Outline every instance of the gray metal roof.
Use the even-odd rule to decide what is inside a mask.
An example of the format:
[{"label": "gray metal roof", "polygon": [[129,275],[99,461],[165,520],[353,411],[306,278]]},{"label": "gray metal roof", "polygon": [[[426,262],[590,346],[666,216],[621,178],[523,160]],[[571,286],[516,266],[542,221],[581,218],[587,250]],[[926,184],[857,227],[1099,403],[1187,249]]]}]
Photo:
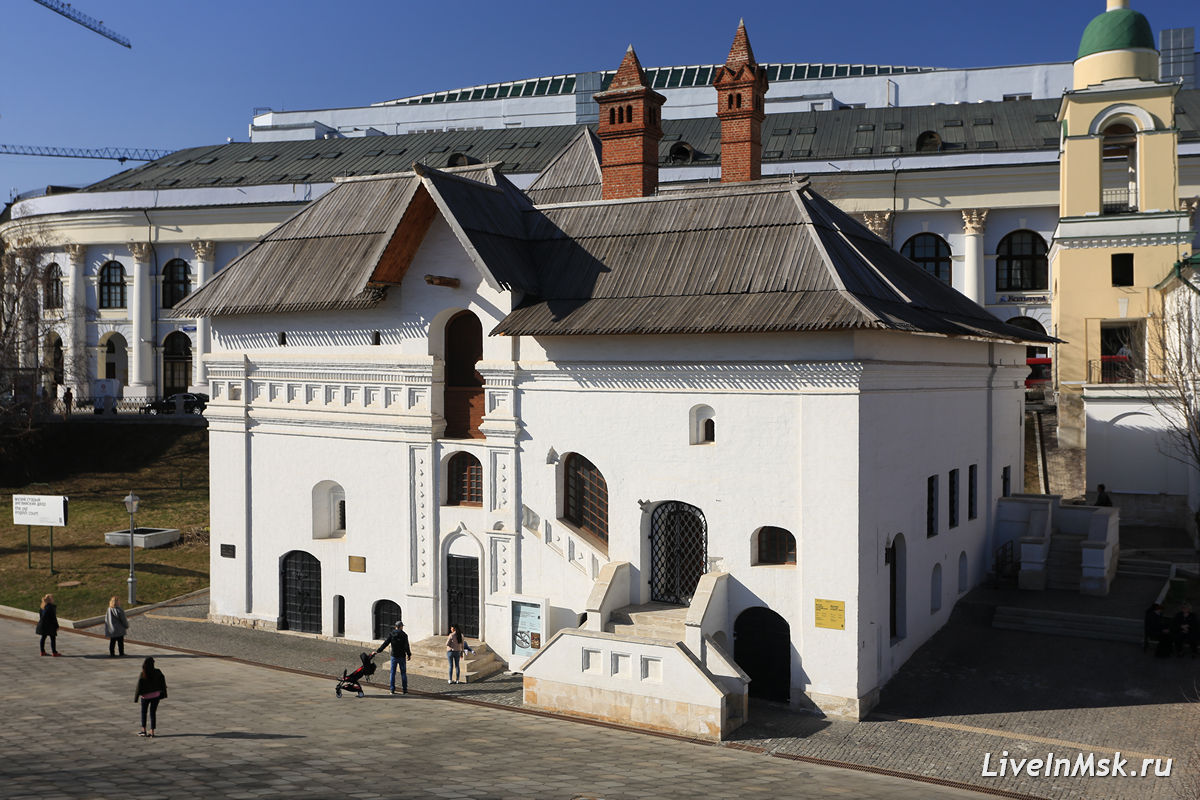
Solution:
[{"label": "gray metal roof", "polygon": [[547,204],[567,202],[601,200],[601,143],[596,134],[587,128],[582,128],[571,142],[534,180],[526,190],[527,195],[535,204]]}]

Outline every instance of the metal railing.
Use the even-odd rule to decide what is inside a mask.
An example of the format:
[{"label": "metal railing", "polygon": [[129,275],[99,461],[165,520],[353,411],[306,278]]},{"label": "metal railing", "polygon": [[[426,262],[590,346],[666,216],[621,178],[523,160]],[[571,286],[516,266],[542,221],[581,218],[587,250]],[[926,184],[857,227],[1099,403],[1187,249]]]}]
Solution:
[{"label": "metal railing", "polygon": [[1136,199],[1127,187],[1120,188],[1110,188],[1102,190],[1102,215],[1110,215],[1137,213],[1136,203]]},{"label": "metal railing", "polygon": [[1110,355],[1088,361],[1088,382],[1095,384],[1143,383],[1161,381],[1161,363],[1148,365],[1144,360],[1127,355]]}]

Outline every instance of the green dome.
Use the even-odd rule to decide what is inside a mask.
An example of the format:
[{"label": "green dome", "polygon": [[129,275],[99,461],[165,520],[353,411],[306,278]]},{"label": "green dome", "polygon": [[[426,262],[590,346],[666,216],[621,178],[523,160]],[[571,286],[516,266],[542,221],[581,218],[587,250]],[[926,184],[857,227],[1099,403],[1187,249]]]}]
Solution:
[{"label": "green dome", "polygon": [[1078,51],[1077,59],[1100,52],[1138,48],[1156,50],[1153,33],[1150,24],[1144,15],[1132,9],[1125,8],[1111,10],[1097,16],[1089,24],[1085,30]]}]

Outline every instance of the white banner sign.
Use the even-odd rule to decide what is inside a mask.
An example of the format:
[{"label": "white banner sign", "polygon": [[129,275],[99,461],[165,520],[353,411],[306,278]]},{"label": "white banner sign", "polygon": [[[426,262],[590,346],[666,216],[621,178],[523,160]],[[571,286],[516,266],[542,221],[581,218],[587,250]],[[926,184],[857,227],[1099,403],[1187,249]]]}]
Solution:
[{"label": "white banner sign", "polygon": [[61,496],[13,495],[13,525],[22,525],[53,526],[61,527],[67,525],[67,506],[68,498]]}]

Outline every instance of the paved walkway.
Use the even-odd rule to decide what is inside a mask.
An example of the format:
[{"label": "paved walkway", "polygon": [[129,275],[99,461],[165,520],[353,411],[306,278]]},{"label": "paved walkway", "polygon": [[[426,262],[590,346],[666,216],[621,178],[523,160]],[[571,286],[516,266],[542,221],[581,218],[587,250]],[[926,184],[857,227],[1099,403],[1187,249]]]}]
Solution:
[{"label": "paved walkway", "polygon": [[[359,647],[302,636],[221,626],[206,622],[207,595],[132,617],[131,638],[163,647],[183,648],[224,658],[169,653],[164,664],[173,693],[163,706],[163,730],[252,749],[260,757],[314,769],[314,783],[297,782],[318,797],[340,776],[352,778],[344,793],[375,792],[385,796],[435,797],[439,771],[448,764],[454,777],[445,794],[464,794],[464,786],[483,791],[480,797],[756,797],[754,775],[774,797],[930,797],[975,796],[960,790],[849,770],[832,770],[812,761],[825,760],[979,786],[984,791],[1052,798],[1176,799],[1184,776],[1196,773],[1195,732],[1200,726],[1200,705],[1191,702],[1200,684],[1200,660],[1156,660],[1133,645],[991,629],[987,598],[963,601],[949,624],[917,653],[888,686],[875,715],[861,723],[824,720],[771,705],[754,705],[750,722],[720,747],[708,746],[521,713],[520,678],[501,674],[478,684],[448,686],[443,679],[410,676],[410,697],[387,697],[385,671],[378,672],[365,700],[334,700],[331,676],[356,665]],[[101,738],[135,732],[135,706],[99,710],[86,704],[73,676],[54,684],[62,694],[30,691],[29,672],[64,671],[78,663],[107,674],[115,669],[129,694],[138,664],[127,659],[36,659],[31,623],[0,620],[0,664],[9,678],[0,696],[22,704],[19,731],[1,723],[2,744],[22,762],[64,750],[60,742],[96,734],[83,730],[90,713],[108,721]],[[983,777],[984,754],[1022,758],[1110,756],[1119,749],[1140,770],[1142,757],[1172,759],[1172,778]],[[240,760],[228,770],[245,786],[272,793],[285,779],[284,765],[259,780]],[[66,632],[59,646],[71,655],[107,653],[103,638]],[[107,791],[64,790],[63,796],[109,797]],[[422,708],[419,725],[406,718],[403,703]],[[547,777],[547,783],[521,783],[525,774]],[[262,670],[257,663],[311,674]],[[411,794],[386,785],[388,773]],[[22,790],[43,798],[31,783],[20,782]],[[0,766],[0,786],[13,773]],[[435,702],[446,694],[467,702]],[[470,735],[456,720],[465,713]],[[37,745],[23,740],[35,728]]]},{"label": "paved walkway", "polygon": [[[0,727],[0,792],[6,800],[135,797],[144,800],[299,798],[783,798],[965,798],[976,794],[898,778],[786,760],[726,747],[716,747],[463,702],[430,693],[390,696],[373,689],[365,699],[334,699],[331,680],[214,657],[130,644],[127,658],[108,658],[104,640],[65,630],[58,639],[63,658],[38,658],[30,622],[0,617],[0,701],[5,712]],[[159,707],[158,734],[154,739],[136,737],[139,709],[132,696],[141,657],[153,653],[167,678],[170,696]],[[192,644],[210,644],[222,631],[202,633],[208,623],[133,618],[133,632],[144,637],[158,625],[193,626]],[[311,640],[294,639],[287,643],[303,651]]]}]

